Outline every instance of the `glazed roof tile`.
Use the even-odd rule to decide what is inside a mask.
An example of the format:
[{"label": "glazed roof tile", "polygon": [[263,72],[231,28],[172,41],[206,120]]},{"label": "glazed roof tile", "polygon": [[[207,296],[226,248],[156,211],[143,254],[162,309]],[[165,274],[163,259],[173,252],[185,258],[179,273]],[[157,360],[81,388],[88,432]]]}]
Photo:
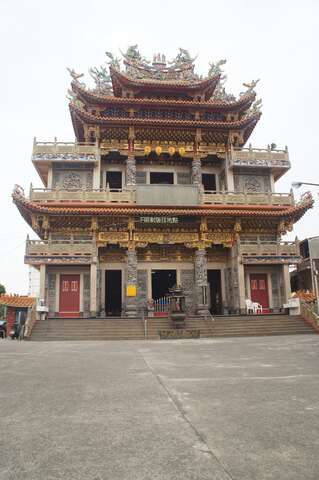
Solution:
[{"label": "glazed roof tile", "polygon": [[314,201],[311,195],[309,195],[296,205],[292,206],[250,205],[204,205],[184,207],[170,206],[172,207],[131,205],[124,204],[115,206],[113,204],[82,202],[66,202],[68,203],[58,202],[50,203],[50,205],[32,202],[21,195],[13,192],[13,200],[26,220],[28,221],[28,214],[33,213],[42,213],[54,215],[96,215],[100,216],[111,215],[123,216],[132,215],[165,215],[188,216],[201,216],[220,217],[224,216],[229,217],[238,217],[242,218],[249,217],[266,217],[270,218],[299,220],[307,210],[313,206]]},{"label": "glazed roof tile", "polygon": [[79,108],[70,102],[69,106],[70,110],[75,113],[77,117],[83,121],[92,122],[103,124],[110,123],[122,125],[143,125],[166,126],[191,127],[196,128],[201,127],[205,128],[206,127],[223,130],[243,128],[257,123],[261,115],[261,111],[247,116],[240,120],[224,122],[223,121],[187,120],[161,119],[135,118],[125,117],[127,118],[119,117],[112,117],[96,115]]},{"label": "glazed roof tile", "polygon": [[206,101],[183,100],[148,98],[127,98],[117,97],[86,89],[78,82],[72,82],[72,89],[84,98],[94,103],[103,104],[107,103],[125,105],[141,105],[183,107],[195,107],[200,109],[207,108],[211,109],[211,111],[235,111],[245,107],[249,108],[256,96],[256,92],[247,93],[241,96],[236,101],[230,101],[214,99]]},{"label": "glazed roof tile", "polygon": [[0,305],[3,305],[11,307],[16,307],[25,308],[33,306],[36,300],[34,297],[15,295],[3,294],[1,295],[0,296]]}]

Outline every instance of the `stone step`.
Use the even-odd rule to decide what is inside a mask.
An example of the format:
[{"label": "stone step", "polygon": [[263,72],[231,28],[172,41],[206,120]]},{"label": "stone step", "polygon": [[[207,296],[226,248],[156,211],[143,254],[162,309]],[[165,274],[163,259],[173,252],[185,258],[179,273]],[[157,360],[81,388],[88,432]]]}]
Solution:
[{"label": "stone step", "polygon": [[[58,318],[37,322],[33,330],[31,340],[38,341],[73,340],[144,340],[144,323],[142,318],[125,319],[111,317],[113,318],[80,318],[64,319]],[[213,337],[252,336],[297,334],[316,333],[301,317],[284,315],[249,315],[241,316],[235,315],[226,317],[218,316],[212,321],[209,317],[205,318],[197,316],[193,316],[186,319],[186,329],[199,329],[201,338]],[[170,320],[166,317],[162,318],[151,317],[147,319],[147,339],[159,340],[159,331],[171,328]]]}]

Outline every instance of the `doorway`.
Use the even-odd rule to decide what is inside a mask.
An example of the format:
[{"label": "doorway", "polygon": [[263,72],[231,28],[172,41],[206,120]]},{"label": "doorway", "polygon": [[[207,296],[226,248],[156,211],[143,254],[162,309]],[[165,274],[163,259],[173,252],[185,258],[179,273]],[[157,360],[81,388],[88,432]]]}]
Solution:
[{"label": "doorway", "polygon": [[107,171],[106,174],[106,183],[109,187],[110,190],[115,189],[115,190],[122,189],[122,172],[116,171]]},{"label": "doorway", "polygon": [[204,191],[216,191],[216,178],[215,174],[211,174],[203,173],[202,176],[202,184],[204,188]]},{"label": "doorway", "polygon": [[222,303],[221,280],[221,271],[216,269],[211,270],[207,270],[207,279],[209,284],[210,292],[210,298],[211,302],[210,309],[211,314],[220,315],[222,314]]},{"label": "doorway", "polygon": [[106,316],[121,316],[122,310],[122,270],[105,270],[105,308]]},{"label": "doorway", "polygon": [[75,317],[79,316],[80,304],[80,275],[66,275],[60,274],[60,284],[59,307],[59,316],[68,317]]},{"label": "doorway", "polygon": [[252,302],[256,302],[263,306],[263,311],[268,311],[269,307],[268,285],[267,278],[267,274],[250,274],[250,284],[251,298]]},{"label": "doorway", "polygon": [[176,285],[176,270],[152,270],[151,275],[152,273],[152,299],[157,300],[165,296],[169,293],[169,289]]}]

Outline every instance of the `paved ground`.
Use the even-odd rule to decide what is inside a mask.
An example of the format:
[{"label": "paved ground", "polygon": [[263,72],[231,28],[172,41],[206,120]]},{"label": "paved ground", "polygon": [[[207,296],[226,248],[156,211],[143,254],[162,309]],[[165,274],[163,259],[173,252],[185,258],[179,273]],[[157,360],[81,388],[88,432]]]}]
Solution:
[{"label": "paved ground", "polygon": [[156,342],[55,342],[43,343],[0,341],[1,378],[0,383],[0,480],[6,480],[156,480],[160,479],[197,480],[265,480],[319,479],[319,335],[302,336]]}]

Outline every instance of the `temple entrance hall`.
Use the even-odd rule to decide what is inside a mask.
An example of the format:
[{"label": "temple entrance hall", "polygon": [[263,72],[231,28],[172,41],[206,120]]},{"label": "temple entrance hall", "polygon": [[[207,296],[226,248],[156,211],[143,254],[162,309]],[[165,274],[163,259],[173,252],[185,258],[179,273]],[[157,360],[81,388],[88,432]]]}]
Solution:
[{"label": "temple entrance hall", "polygon": [[107,316],[121,316],[122,310],[122,270],[105,270],[105,312]]},{"label": "temple entrance hall", "polygon": [[165,296],[169,293],[169,289],[176,285],[176,270],[152,270],[151,274],[152,276],[152,296],[153,300],[157,300]]}]

